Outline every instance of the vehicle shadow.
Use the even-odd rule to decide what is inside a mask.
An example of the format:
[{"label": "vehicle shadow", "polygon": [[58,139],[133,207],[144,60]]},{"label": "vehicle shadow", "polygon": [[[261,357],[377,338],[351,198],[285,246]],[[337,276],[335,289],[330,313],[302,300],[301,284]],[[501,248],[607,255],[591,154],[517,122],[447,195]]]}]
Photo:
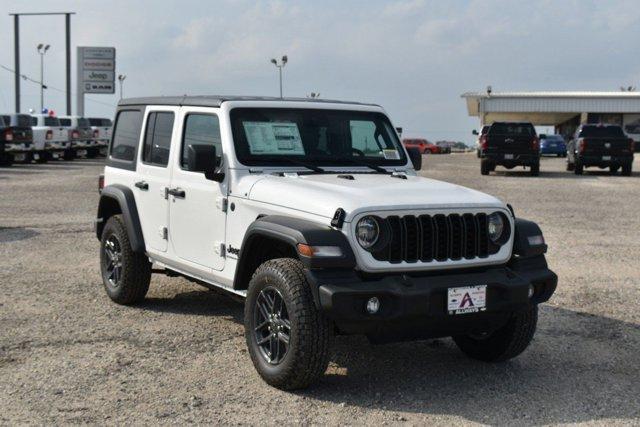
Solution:
[{"label": "vehicle shadow", "polygon": [[[420,414],[450,414],[470,421],[488,424],[526,424],[571,423],[612,419],[637,419],[640,415],[640,381],[640,366],[637,352],[640,347],[640,325],[605,317],[542,305],[538,331],[532,345],[516,359],[501,364],[490,364],[472,360],[461,353],[450,338],[373,346],[363,337],[336,337],[329,369],[319,382],[309,389],[293,392],[306,398],[348,406]],[[222,316],[239,324],[243,323],[243,306],[234,300],[217,292],[200,290],[178,294],[170,298],[150,298],[138,307],[155,311],[191,315]]]}]

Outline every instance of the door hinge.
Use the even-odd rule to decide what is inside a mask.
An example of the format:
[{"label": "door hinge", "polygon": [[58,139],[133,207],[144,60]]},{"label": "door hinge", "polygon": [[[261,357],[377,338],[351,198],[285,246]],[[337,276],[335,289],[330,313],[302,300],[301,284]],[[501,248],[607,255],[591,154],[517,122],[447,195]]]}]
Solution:
[{"label": "door hinge", "polygon": [[168,228],[166,227],[161,227],[160,232],[160,236],[161,234],[162,239],[167,240],[168,240]]},{"label": "door hinge", "polygon": [[220,242],[216,242],[215,244],[215,248],[214,249],[215,253],[221,257],[225,257],[226,255],[226,248],[224,243]]},{"label": "door hinge", "polygon": [[223,212],[227,212],[228,203],[228,199],[225,197],[218,197],[216,200],[216,207],[222,211]]}]

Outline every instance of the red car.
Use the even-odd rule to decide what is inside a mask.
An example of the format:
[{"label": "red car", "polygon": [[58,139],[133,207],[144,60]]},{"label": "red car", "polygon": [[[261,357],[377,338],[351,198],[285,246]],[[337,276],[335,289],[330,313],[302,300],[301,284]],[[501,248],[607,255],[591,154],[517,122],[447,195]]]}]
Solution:
[{"label": "red car", "polygon": [[403,139],[402,142],[406,148],[416,148],[423,154],[441,154],[441,148],[435,144],[431,143],[425,139]]}]

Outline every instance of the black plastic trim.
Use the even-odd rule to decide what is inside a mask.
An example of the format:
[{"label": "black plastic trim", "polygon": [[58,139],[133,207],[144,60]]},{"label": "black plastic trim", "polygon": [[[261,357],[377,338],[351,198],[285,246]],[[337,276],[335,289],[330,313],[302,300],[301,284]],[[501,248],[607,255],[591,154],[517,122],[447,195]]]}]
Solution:
[{"label": "black plastic trim", "polygon": [[544,236],[538,225],[534,222],[520,218],[515,218],[515,231],[513,251],[514,255],[522,257],[531,257],[544,254],[547,250],[547,245],[544,243],[540,245],[531,245],[529,241],[529,237],[534,236]]},{"label": "black plastic trim", "polygon": [[146,250],[144,239],[134,196],[132,190],[120,184],[115,184],[104,187],[101,193],[97,217],[96,237],[100,240],[106,220],[104,217],[106,200],[111,199],[115,200],[118,204],[122,213],[125,223],[132,250],[138,253],[144,253]]}]

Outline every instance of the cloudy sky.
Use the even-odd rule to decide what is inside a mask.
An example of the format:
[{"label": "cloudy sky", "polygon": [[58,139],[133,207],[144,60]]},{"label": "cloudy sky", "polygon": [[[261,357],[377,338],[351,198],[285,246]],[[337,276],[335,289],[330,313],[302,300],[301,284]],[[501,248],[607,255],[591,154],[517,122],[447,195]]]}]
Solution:
[{"label": "cloudy sky", "polygon": [[[311,92],[320,92],[322,97],[373,102],[383,105],[407,136],[473,141],[470,130],[478,125],[476,119],[468,117],[460,93],[484,89],[489,84],[496,90],[616,90],[622,85],[640,85],[640,8],[637,1],[501,1],[318,1],[314,2],[196,1],[128,1],[0,0],[0,10],[8,12],[76,11],[72,21],[73,58],[76,45],[115,46],[117,50],[117,72],[127,75],[124,88],[125,96],[190,94],[278,95],[277,72],[268,59],[287,53],[290,59],[284,70],[284,93],[290,96],[304,96]],[[35,46],[41,42],[53,45],[46,57],[45,80],[52,88],[46,91],[46,105],[62,113],[65,107],[63,93],[55,89],[64,89],[64,21],[62,17],[24,17],[21,22],[22,73],[39,79],[39,58]],[[0,15],[0,64],[13,68],[13,33],[11,17],[5,14]],[[87,95],[86,115],[112,117],[117,99],[115,95]],[[0,111],[14,110],[13,74],[0,69]],[[37,84],[22,82],[22,109],[39,108],[39,89]]]}]

